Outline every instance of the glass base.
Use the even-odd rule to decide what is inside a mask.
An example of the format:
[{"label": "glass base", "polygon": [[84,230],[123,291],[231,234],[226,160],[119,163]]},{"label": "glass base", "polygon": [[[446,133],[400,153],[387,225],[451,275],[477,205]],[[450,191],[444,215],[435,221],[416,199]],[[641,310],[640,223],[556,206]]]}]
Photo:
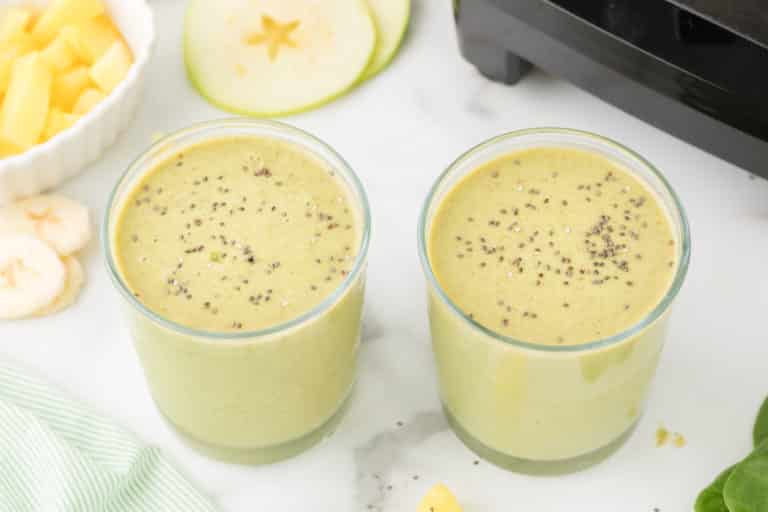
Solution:
[{"label": "glass base", "polygon": [[443,410],[448,422],[456,436],[473,452],[485,460],[503,469],[518,473],[541,476],[553,476],[577,472],[586,469],[602,462],[613,454],[630,438],[636,427],[637,421],[615,440],[607,445],[592,452],[570,459],[547,461],[540,461],[517,458],[491,448],[479,441],[466,431],[443,404]]},{"label": "glass base", "polygon": [[263,465],[270,464],[294,457],[309,449],[324,439],[331,436],[343,418],[348,408],[351,398],[351,393],[334,414],[322,425],[302,437],[276,445],[256,448],[236,448],[212,444],[202,441],[187,433],[161,412],[165,420],[186,444],[196,451],[207,457],[226,463],[248,465]]}]

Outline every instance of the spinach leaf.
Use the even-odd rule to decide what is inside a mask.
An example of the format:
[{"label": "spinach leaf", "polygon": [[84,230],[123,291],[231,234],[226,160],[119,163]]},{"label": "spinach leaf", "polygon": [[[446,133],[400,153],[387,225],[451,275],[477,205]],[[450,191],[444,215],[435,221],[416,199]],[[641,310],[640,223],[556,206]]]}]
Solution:
[{"label": "spinach leaf", "polygon": [[729,468],[719,475],[716,480],[700,493],[695,504],[695,512],[768,512],[768,398],[759,411],[753,432],[753,438],[756,449],[744,461]]},{"label": "spinach leaf", "polygon": [[744,461],[737,465],[726,482],[723,493],[728,512],[768,512],[768,440],[766,440],[748,457]]},{"label": "spinach leaf", "polygon": [[729,512],[724,500],[723,491],[727,481],[736,467],[732,466],[720,474],[717,479],[700,493],[695,504],[695,512]]},{"label": "spinach leaf", "polygon": [[756,447],[764,441],[768,439],[768,399],[766,399],[761,408],[756,421],[753,434],[754,442]]}]

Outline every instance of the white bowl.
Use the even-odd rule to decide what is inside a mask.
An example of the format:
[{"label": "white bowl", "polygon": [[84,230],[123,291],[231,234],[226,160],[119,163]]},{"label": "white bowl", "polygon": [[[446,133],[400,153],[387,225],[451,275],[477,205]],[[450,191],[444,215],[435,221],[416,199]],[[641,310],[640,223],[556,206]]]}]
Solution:
[{"label": "white bowl", "polygon": [[[145,0],[104,0],[110,15],[131,48],[134,56],[134,63],[127,77],[107,98],[70,128],[43,144],[34,147],[19,155],[0,160],[0,205],[18,198],[36,194],[54,187],[82,171],[87,165],[98,159],[130,122],[138,106],[155,40],[154,15]],[[51,0],[0,0],[0,7],[17,4],[27,5],[31,4],[41,9],[48,5]]]}]

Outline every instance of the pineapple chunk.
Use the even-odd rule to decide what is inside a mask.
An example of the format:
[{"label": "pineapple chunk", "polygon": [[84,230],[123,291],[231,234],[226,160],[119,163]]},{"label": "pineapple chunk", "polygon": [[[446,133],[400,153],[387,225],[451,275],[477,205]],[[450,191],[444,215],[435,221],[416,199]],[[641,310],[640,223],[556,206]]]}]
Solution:
[{"label": "pineapple chunk", "polygon": [[28,10],[20,8],[12,8],[7,11],[0,27],[0,41],[11,41],[24,36],[29,25],[33,17],[32,13]]},{"label": "pineapple chunk", "polygon": [[0,137],[0,159],[6,158],[20,153],[23,151],[18,146]]},{"label": "pineapple chunk", "polygon": [[4,94],[9,83],[13,64],[18,57],[19,56],[17,52],[11,49],[8,49],[0,52],[0,94]]},{"label": "pineapple chunk", "polygon": [[7,90],[13,66],[16,60],[30,52],[33,48],[28,39],[21,39],[8,44],[0,46],[0,96]]},{"label": "pineapple chunk", "polygon": [[52,104],[62,110],[70,113],[75,103],[85,89],[89,87],[90,81],[88,68],[84,66],[80,66],[72,69],[55,77],[53,84],[52,97]]},{"label": "pineapple chunk", "polygon": [[66,113],[54,107],[50,111],[43,134],[43,139],[47,141],[54,137],[58,134],[67,129],[76,123],[80,116]]},{"label": "pineapple chunk", "polygon": [[90,73],[91,78],[104,92],[109,93],[122,81],[129,72],[132,62],[132,57],[130,52],[125,43],[121,41],[116,41],[109,49],[92,67]]},{"label": "pineapple chunk", "polygon": [[43,59],[55,72],[60,73],[70,68],[75,64],[77,57],[69,44],[61,34],[40,53]]},{"label": "pineapple chunk", "polygon": [[73,114],[80,116],[84,115],[91,111],[95,106],[106,98],[106,95],[99,90],[94,88],[89,88],[84,91],[77,100],[72,110]]},{"label": "pineapple chunk", "polygon": [[108,16],[102,15],[97,17],[76,25],[67,26],[62,29],[61,33],[75,50],[79,58],[89,65],[94,63],[117,41],[121,39],[120,33],[112,23]]},{"label": "pineapple chunk", "polygon": [[14,64],[8,88],[0,117],[0,136],[22,148],[28,148],[38,142],[45,126],[49,108],[53,75],[51,70],[44,62],[39,52],[35,52],[20,59]]},{"label": "pineapple chunk", "polygon": [[49,7],[41,16],[33,28],[32,34],[42,43],[47,43],[54,39],[58,31],[62,28],[67,25],[79,24],[102,14],[106,11],[102,0],[53,0]]},{"label": "pineapple chunk", "polygon": [[418,510],[420,512],[462,512],[462,509],[455,497],[445,485],[440,484],[433,487],[422,500]]},{"label": "pineapple chunk", "polygon": [[21,55],[38,50],[38,45],[32,36],[26,33],[24,33],[10,41],[0,41],[0,52],[2,52],[11,49],[15,49],[19,50]]}]

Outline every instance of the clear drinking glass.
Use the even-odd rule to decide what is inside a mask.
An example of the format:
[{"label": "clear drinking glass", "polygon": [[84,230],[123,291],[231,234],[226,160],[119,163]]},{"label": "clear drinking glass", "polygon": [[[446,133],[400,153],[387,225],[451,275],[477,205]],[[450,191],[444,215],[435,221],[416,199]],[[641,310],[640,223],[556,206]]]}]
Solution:
[{"label": "clear drinking glass", "polygon": [[[249,120],[224,120],[199,124],[175,133],[158,142],[132,164],[116,185],[109,202],[102,235],[108,271],[123,300],[125,316],[154,399],[160,411],[173,427],[196,448],[210,456],[231,462],[256,464],[274,462],[300,453],[330,434],[342,416],[356,378],[367,255],[371,226],[368,202],[362,185],[348,164],[331,148],[310,134],[281,123]],[[345,184],[362,225],[362,235],[353,269],[339,287],[313,310],[284,324],[254,332],[218,333],[196,331],[162,317],[147,308],[131,293],[116,263],[114,234],[122,206],[138,182],[159,163],[189,147],[206,140],[250,135],[280,139],[298,146],[327,164]]]},{"label": "clear drinking glass", "polygon": [[[516,471],[530,473],[556,473],[574,471],[600,461],[614,451],[629,436],[640,416],[662,349],[669,310],[684,281],[690,257],[690,237],[688,223],[679,200],[663,176],[645,159],[614,141],[591,133],[565,129],[543,128],[517,131],[494,138],[470,150],[453,163],[435,183],[424,205],[418,231],[420,256],[428,285],[428,299],[431,333],[444,411],[455,433],[473,451],[497,465]],[[672,285],[656,308],[639,323],[612,337],[574,346],[547,346],[528,343],[493,332],[466,316],[442,290],[429,261],[427,245],[434,215],[444,197],[460,179],[481,165],[505,154],[533,147],[559,147],[576,148],[598,153],[632,173],[654,192],[672,224],[678,248],[678,264]]]}]

